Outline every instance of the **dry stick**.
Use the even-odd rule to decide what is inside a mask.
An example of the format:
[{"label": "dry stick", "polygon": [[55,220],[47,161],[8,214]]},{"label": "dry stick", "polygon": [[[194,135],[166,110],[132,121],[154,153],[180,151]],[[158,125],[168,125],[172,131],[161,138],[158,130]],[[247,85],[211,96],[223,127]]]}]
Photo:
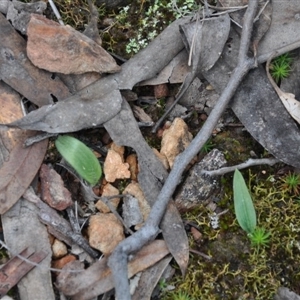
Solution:
[{"label": "dry stick", "polygon": [[159,225],[169,201],[181,177],[184,170],[188,164],[201,148],[208,139],[231,98],[242,80],[249,70],[255,66],[255,61],[247,56],[248,52],[253,24],[253,20],[256,14],[257,8],[257,0],[251,0],[249,3],[245,16],[238,59],[238,64],[233,73],[226,87],[208,118],[200,131],[191,143],[189,147],[180,155],[176,159],[173,168],[168,177],[157,199],[152,208],[148,218],[144,226],[133,235],[124,240],[117,246],[109,259],[108,264],[112,271],[114,280],[115,288],[116,298],[120,300],[131,300],[127,275],[128,271],[127,263],[129,254],[137,251],[149,241],[154,239],[159,232]]},{"label": "dry stick", "polygon": [[281,161],[277,160],[279,159],[272,158],[256,159],[252,159],[250,158],[245,162],[234,166],[226,167],[215,170],[207,171],[208,170],[203,170],[202,173],[211,176],[218,176],[223,175],[227,173],[235,171],[235,169],[242,169],[247,168],[251,166],[262,165],[264,164],[271,165],[271,166]]}]

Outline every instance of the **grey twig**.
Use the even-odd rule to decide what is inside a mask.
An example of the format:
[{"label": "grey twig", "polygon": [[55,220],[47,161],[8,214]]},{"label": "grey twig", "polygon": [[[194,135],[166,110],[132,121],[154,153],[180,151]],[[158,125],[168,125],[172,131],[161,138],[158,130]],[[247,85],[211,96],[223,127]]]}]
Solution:
[{"label": "grey twig", "polygon": [[121,242],[116,248],[109,259],[109,265],[112,271],[115,285],[116,299],[131,300],[127,275],[128,273],[127,263],[129,254],[137,251],[143,247],[147,242],[154,239],[159,232],[159,224],[164,214],[169,201],[186,167],[192,159],[199,151],[208,139],[227,105],[242,80],[249,70],[255,66],[255,62],[253,58],[250,59],[247,55],[249,48],[253,24],[253,20],[256,14],[258,4],[258,0],[249,1],[247,10],[245,14],[238,60],[238,64],[231,77],[226,87],[208,118],[202,128],[191,143],[189,147],[180,155],[176,159],[173,168],[168,177],[157,199],[152,208],[148,218],[143,227],[131,236]]},{"label": "grey twig", "polygon": [[272,158],[266,158],[262,159],[249,159],[245,162],[234,166],[226,167],[215,170],[207,171],[208,170],[203,170],[202,173],[206,175],[213,176],[223,175],[227,173],[235,171],[235,169],[242,169],[247,168],[251,166],[262,165],[264,164],[271,165],[271,166],[279,162],[279,160]]},{"label": "grey twig", "polygon": [[64,23],[60,14],[57,8],[56,7],[55,2],[54,4],[53,0],[49,0],[49,3],[57,19],[60,24],[60,25],[64,25]]}]

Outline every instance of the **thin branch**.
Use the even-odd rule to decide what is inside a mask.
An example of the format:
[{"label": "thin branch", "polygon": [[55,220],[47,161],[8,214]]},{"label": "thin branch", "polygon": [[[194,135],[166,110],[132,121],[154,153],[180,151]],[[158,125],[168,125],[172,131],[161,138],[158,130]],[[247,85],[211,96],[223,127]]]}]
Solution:
[{"label": "thin branch", "polygon": [[234,166],[226,167],[215,170],[208,171],[206,170],[202,170],[202,174],[208,175],[211,176],[218,176],[223,175],[227,173],[235,171],[235,169],[242,169],[247,168],[251,166],[262,165],[266,164],[271,166],[281,161],[277,160],[279,159],[270,158],[266,158],[264,159],[249,159],[245,162]]},{"label": "thin branch", "polygon": [[231,98],[242,80],[249,70],[255,66],[255,61],[247,56],[252,31],[253,21],[257,10],[258,0],[250,1],[245,15],[238,59],[238,64],[231,77],[226,87],[214,108],[200,131],[191,143],[189,147],[180,155],[176,158],[173,168],[168,177],[157,199],[152,208],[148,218],[143,227],[131,236],[119,243],[110,257],[108,263],[112,271],[114,280],[116,296],[117,299],[127,300],[131,299],[128,280],[127,278],[128,270],[127,263],[129,254],[139,250],[148,242],[154,239],[159,232],[159,224],[164,214],[169,201],[186,167],[192,159],[199,151],[208,139]]},{"label": "thin branch", "polygon": [[64,23],[60,14],[57,8],[56,7],[55,2],[54,4],[53,0],[49,0],[49,3],[57,19],[60,24],[60,25],[64,25]]}]

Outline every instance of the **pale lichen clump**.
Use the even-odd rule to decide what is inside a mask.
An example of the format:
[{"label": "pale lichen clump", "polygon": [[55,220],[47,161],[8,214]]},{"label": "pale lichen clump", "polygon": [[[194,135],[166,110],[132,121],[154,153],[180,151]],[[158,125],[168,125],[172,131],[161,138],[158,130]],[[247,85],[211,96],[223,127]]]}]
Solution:
[{"label": "pale lichen clump", "polygon": [[[170,284],[176,287],[175,291],[164,293],[162,299],[172,299],[172,293],[177,292],[187,293],[193,299],[272,299],[279,286],[285,286],[298,293],[297,287],[300,277],[300,267],[297,263],[300,258],[300,224],[298,220],[300,212],[300,204],[296,194],[292,195],[288,189],[282,189],[282,182],[272,176],[262,179],[259,173],[253,174],[249,172],[249,184],[258,218],[258,225],[270,233],[267,247],[255,247],[240,228],[235,219],[232,196],[228,190],[221,202],[222,208],[230,208],[229,212],[220,218],[220,227],[217,231],[211,228],[208,208],[200,207],[196,210],[183,216],[188,222],[196,224],[201,230],[202,238],[201,242],[196,242],[190,236],[190,248],[209,255],[212,259],[208,260],[191,252],[189,266],[184,279],[178,274]],[[231,176],[226,176],[229,185],[231,186]]]}]

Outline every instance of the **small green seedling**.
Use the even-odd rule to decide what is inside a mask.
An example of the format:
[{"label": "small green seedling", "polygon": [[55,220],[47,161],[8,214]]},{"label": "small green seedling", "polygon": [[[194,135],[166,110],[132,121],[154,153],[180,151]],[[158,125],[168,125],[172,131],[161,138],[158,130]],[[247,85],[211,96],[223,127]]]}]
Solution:
[{"label": "small green seedling", "polygon": [[293,173],[289,172],[285,177],[281,179],[282,183],[281,187],[284,191],[288,191],[290,193],[294,193],[295,195],[299,195],[300,185],[300,175],[298,174]]},{"label": "small green seedling", "polygon": [[291,71],[291,67],[292,59],[289,53],[285,53],[285,54],[279,56],[273,60],[270,66],[270,72],[276,83],[278,83],[283,79],[288,77]]},{"label": "small green seedling", "polygon": [[92,186],[96,185],[100,178],[102,174],[102,170],[100,164],[98,160],[92,151],[87,146],[77,139],[67,135],[63,135],[65,136],[60,136],[56,139],[55,144],[57,149],[62,156],[73,169],[77,172],[79,176]]},{"label": "small green seedling", "polygon": [[247,232],[249,238],[253,246],[267,246],[269,241],[270,233],[263,228],[257,227],[257,219],[255,210],[252,199],[243,177],[239,170],[236,169],[234,175],[233,181],[234,203],[234,207],[237,220],[242,229]]}]

